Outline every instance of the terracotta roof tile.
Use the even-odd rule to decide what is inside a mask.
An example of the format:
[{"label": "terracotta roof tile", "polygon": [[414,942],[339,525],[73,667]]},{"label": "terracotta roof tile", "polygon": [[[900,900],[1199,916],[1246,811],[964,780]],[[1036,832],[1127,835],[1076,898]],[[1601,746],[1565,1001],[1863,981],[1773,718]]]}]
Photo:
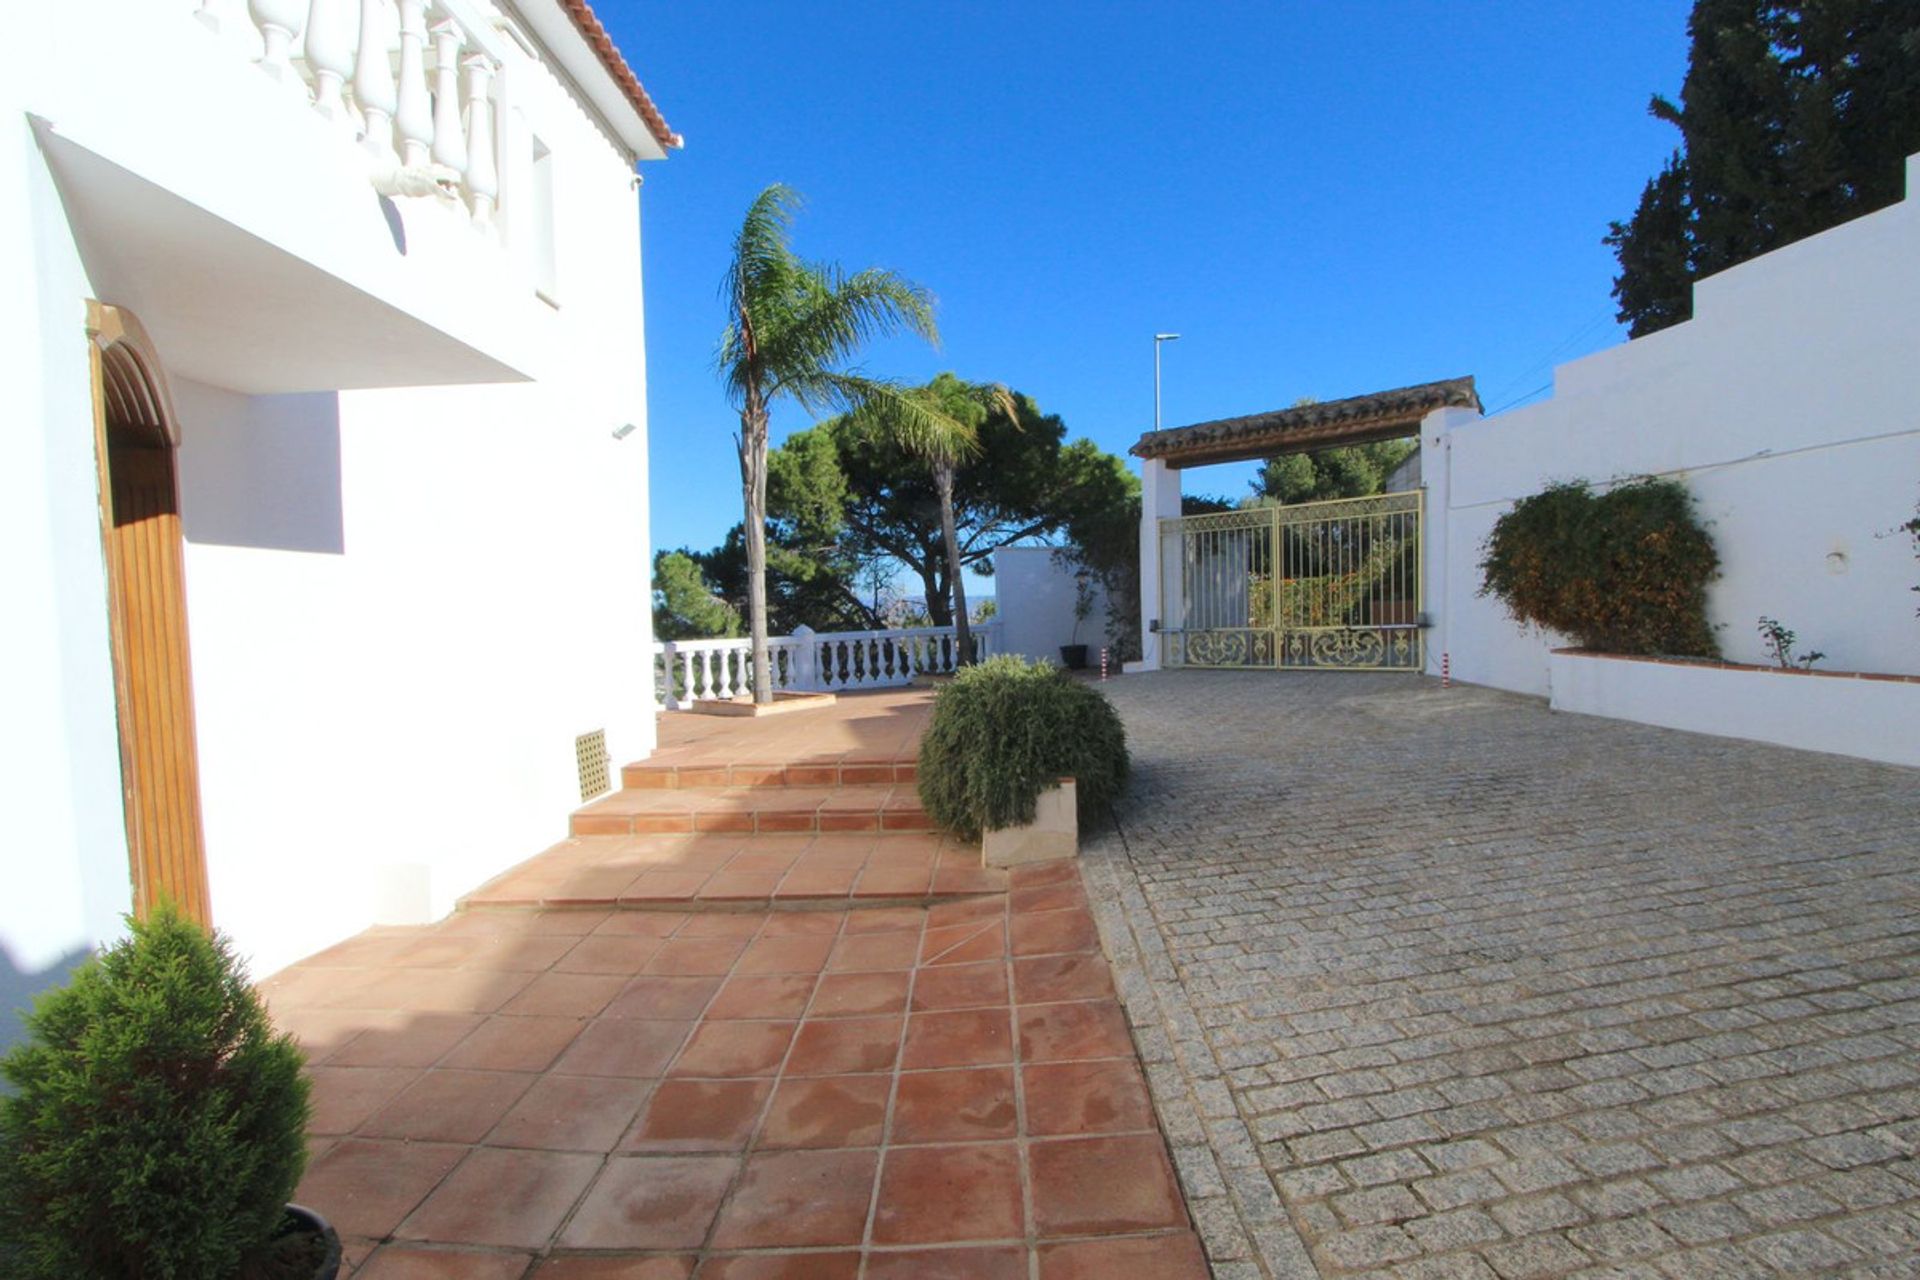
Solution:
[{"label": "terracotta roof tile", "polygon": [[586,0],[558,0],[559,5],[569,16],[645,123],[650,134],[664,150],[683,147],[683,138],[672,130],[626,61],[603,24]]},{"label": "terracotta roof tile", "polygon": [[1359,443],[1413,434],[1426,414],[1443,407],[1481,408],[1472,377],[1462,377],[1263,413],[1144,433],[1130,451],[1135,457],[1164,459],[1175,467],[1260,458],[1281,453]]}]

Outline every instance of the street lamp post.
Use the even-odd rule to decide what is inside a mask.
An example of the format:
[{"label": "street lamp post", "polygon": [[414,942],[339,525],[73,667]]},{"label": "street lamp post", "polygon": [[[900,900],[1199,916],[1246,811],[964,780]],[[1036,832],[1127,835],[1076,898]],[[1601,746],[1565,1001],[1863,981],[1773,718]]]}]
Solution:
[{"label": "street lamp post", "polygon": [[1166,342],[1178,340],[1181,335],[1174,333],[1155,333],[1154,338],[1154,398],[1155,404],[1154,427],[1155,431],[1161,430],[1161,347]]}]

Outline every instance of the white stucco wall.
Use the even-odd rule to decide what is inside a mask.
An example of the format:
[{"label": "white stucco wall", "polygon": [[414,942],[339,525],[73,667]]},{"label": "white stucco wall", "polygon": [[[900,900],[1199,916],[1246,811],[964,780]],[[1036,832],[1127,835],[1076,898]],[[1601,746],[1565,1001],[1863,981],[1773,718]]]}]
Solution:
[{"label": "white stucco wall", "polygon": [[9,600],[7,624],[0,630],[0,803],[8,828],[0,856],[7,889],[0,896],[0,1047],[14,1032],[9,1010],[58,977],[99,940],[116,936],[129,896],[94,456],[88,358],[83,335],[87,278],[52,182],[21,112],[9,109],[8,78],[0,68],[0,272],[13,285],[0,291],[0,348],[11,409],[0,418],[9,464],[0,470],[0,597]]},{"label": "white stucco wall", "polygon": [[1423,432],[1423,468],[1430,499],[1430,671],[1449,653],[1454,678],[1540,695],[1549,692],[1548,651],[1567,640],[1519,628],[1496,600],[1478,595],[1484,539],[1501,512],[1554,479],[1610,480],[1644,474],[1676,477],[1691,489],[1723,560],[1723,575],[1710,590],[1709,611],[1729,660],[1766,661],[1755,621],[1765,613],[1798,632],[1802,647],[1825,651],[1824,669],[1920,674],[1920,626],[1911,589],[1920,576],[1910,541],[1889,531],[1913,515],[1920,493],[1920,199],[1920,156],[1909,161],[1909,200],[1700,282],[1692,321],[1560,367],[1553,399],[1483,421],[1455,416]]},{"label": "white stucco wall", "polygon": [[1106,644],[1107,620],[1105,590],[1095,583],[1093,612],[1077,628],[1074,613],[1077,590],[1076,574],[1057,561],[1054,548],[1041,546],[1003,547],[993,554],[994,575],[1002,651],[1059,663],[1061,647],[1075,642],[1087,645],[1089,666],[1098,666],[1100,648]]},{"label": "white stucco wall", "polygon": [[[459,894],[560,837],[577,798],[573,737],[604,727],[616,764],[648,753],[654,732],[644,654],[650,650],[646,403],[638,203],[630,159],[551,73],[530,61],[512,69],[509,138],[538,136],[553,154],[558,274],[552,301],[536,299],[508,188],[504,242],[425,243],[364,279],[311,262],[256,289],[277,309],[271,343],[323,343],[282,367],[312,372],[334,350],[345,389],[269,395],[220,353],[169,372],[182,425],[180,464],[190,636],[213,913],[261,975],[378,920],[431,919]],[[193,132],[159,133],[130,106],[174,84],[191,103],[207,87],[146,49],[122,48],[101,18],[124,0],[28,6],[26,32],[0,50],[0,323],[12,409],[0,422],[11,464],[0,470],[0,586],[12,608],[0,641],[0,802],[10,818],[0,908],[0,1043],[13,1033],[12,1009],[116,930],[130,902],[84,326],[88,297],[116,302],[97,225],[59,173],[62,118],[154,181],[178,173],[199,209],[264,221],[230,233],[288,256],[337,209],[287,211],[301,193],[275,190],[240,146],[260,119],[198,118]],[[409,387],[381,333],[415,342],[438,382],[465,360],[514,380],[494,385]],[[118,114],[82,110],[58,71],[82,81],[138,70],[111,93]],[[210,333],[203,319],[135,308],[167,359],[167,332]],[[388,327],[359,344],[330,349],[338,323],[371,315]],[[191,7],[123,3],[130,15],[163,8],[198,38]],[[447,294],[422,285],[452,273],[487,277]],[[373,209],[363,176],[344,199]],[[257,259],[236,249],[241,292]],[[357,230],[334,238],[354,254]]]}]

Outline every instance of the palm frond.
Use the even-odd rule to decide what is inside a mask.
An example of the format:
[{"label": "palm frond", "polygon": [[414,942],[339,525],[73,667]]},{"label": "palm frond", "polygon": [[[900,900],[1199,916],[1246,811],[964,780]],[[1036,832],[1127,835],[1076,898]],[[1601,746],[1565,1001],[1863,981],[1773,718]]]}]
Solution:
[{"label": "palm frond", "polygon": [[805,264],[789,275],[779,325],[761,330],[760,343],[767,367],[783,374],[791,370],[841,366],[874,339],[910,332],[938,346],[938,333],[932,296],[923,288],[890,271],[872,268],[844,278],[833,268]]},{"label": "palm frond", "polygon": [[835,399],[848,406],[847,422],[857,431],[888,440],[903,451],[930,464],[952,466],[976,455],[980,448],[976,415],[967,411],[956,412],[929,388],[904,388],[893,382],[837,373],[830,391]]}]

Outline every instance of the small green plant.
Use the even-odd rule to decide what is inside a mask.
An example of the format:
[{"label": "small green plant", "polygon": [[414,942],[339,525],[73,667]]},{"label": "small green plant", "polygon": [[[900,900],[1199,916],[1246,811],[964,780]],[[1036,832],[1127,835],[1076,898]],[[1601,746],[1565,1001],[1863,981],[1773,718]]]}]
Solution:
[{"label": "small green plant", "polygon": [[1795,658],[1792,653],[1797,639],[1796,633],[1775,619],[1764,615],[1758,619],[1758,630],[1766,645],[1770,655],[1781,668],[1798,668],[1810,670],[1816,662],[1825,658],[1824,652],[1815,650],[1802,654]]},{"label": "small green plant", "polygon": [[202,1280],[273,1274],[285,1240],[285,1207],[303,1171],[309,1102],[301,1055],[289,1036],[276,1035],[230,946],[164,905],[144,921],[131,921],[131,935],[76,971],[68,985],[43,996],[25,1020],[31,1037],[0,1061],[0,1073],[16,1092],[0,1099],[0,1270],[13,1280],[72,1280],[77,1277]]},{"label": "small green plant", "polygon": [[[1907,533],[1912,541],[1916,559],[1920,561],[1920,506],[1916,506],[1916,515],[1899,527]],[[1916,592],[1920,592],[1920,585],[1916,585],[1910,589]],[[1920,616],[1920,609],[1916,609],[1916,616]]]},{"label": "small green plant", "polygon": [[1089,571],[1082,569],[1076,574],[1076,591],[1073,612],[1075,622],[1070,643],[1078,644],[1078,633],[1081,626],[1091,615],[1095,602],[1095,585],[1093,577]]},{"label": "small green plant", "polygon": [[1129,769],[1124,730],[1116,711],[1097,690],[1049,664],[1002,655],[962,671],[936,695],[931,723],[920,745],[917,788],[928,813],[938,825],[965,838],[1033,821],[1039,795],[1063,777],[1074,777],[1082,820],[1099,816],[1120,793]]},{"label": "small green plant", "polygon": [[1515,619],[1569,635],[1583,648],[1626,654],[1719,657],[1718,643],[1706,616],[1706,587],[1718,574],[1719,560],[1711,539],[1695,516],[1689,491],[1677,481],[1646,478],[1625,483],[1597,496],[1585,482],[1558,483],[1521,500],[1497,520],[1484,547],[1482,593],[1499,597]]}]

